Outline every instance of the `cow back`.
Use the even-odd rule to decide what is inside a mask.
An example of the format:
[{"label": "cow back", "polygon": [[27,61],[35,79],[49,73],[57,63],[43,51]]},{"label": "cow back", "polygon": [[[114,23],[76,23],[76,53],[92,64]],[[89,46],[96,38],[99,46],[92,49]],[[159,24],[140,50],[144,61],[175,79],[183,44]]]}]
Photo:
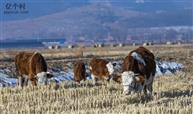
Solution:
[{"label": "cow back", "polygon": [[34,53],[31,57],[31,58],[29,62],[29,68],[31,73],[35,75],[41,72],[47,72],[47,65],[45,60],[43,56],[39,53]]},{"label": "cow back", "polygon": [[15,59],[16,71],[17,71],[19,75],[24,75],[22,74],[29,75],[33,75],[31,74],[36,75],[38,73],[42,72],[46,72],[47,70],[47,66],[45,61],[42,55],[38,53],[37,53],[21,52],[20,53],[16,55]]},{"label": "cow back", "polygon": [[28,75],[29,73],[29,62],[31,58],[31,56],[34,54],[32,53],[21,52],[15,56],[15,60],[16,72],[19,74],[17,75],[22,75],[23,74]]},{"label": "cow back", "polygon": [[108,70],[106,66],[109,62],[106,60],[93,58],[90,63],[91,71],[93,75],[97,76],[102,78],[103,77],[109,76],[109,74]]}]

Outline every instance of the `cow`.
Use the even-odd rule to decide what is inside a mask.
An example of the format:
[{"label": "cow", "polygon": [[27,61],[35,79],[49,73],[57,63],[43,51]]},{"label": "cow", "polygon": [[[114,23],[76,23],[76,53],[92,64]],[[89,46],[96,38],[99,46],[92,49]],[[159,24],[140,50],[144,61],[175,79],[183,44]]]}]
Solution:
[{"label": "cow", "polygon": [[83,79],[85,82],[86,78],[86,71],[85,64],[83,62],[79,61],[78,61],[76,62],[75,63],[73,68],[74,76],[74,81],[80,83]]},{"label": "cow", "polygon": [[152,88],[154,78],[156,71],[156,64],[154,55],[147,49],[143,47],[140,47],[132,51],[125,57],[123,61],[122,71],[122,75],[123,93],[126,94],[132,93],[130,92],[133,90],[137,90],[141,91],[143,90],[145,95],[150,96],[152,96],[153,86]]},{"label": "cow", "polygon": [[40,53],[36,52],[20,52],[15,56],[15,60],[16,72],[18,75],[18,82],[19,86],[24,87],[22,86],[27,85],[28,80],[30,81],[32,85],[43,84],[43,85],[47,84],[49,78],[53,77],[53,75],[47,72],[47,66],[46,62],[44,58]]},{"label": "cow", "polygon": [[100,58],[93,57],[90,62],[89,67],[89,68],[91,72],[91,76],[93,80],[93,84],[95,85],[98,79],[100,79],[110,81],[111,77],[112,78],[114,71],[114,67],[116,64],[103,59],[98,59]]}]

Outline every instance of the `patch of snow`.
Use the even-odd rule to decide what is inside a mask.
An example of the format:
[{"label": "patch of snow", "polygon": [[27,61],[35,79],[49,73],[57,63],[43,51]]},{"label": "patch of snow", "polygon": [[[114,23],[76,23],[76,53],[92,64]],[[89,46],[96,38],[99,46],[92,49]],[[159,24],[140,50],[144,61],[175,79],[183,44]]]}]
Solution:
[{"label": "patch of snow", "polygon": [[167,75],[173,74],[174,73],[178,70],[182,69],[184,66],[182,64],[174,62],[162,61],[156,61],[156,76]]},{"label": "patch of snow", "polygon": [[9,76],[5,74],[1,73],[0,74],[0,87],[10,86],[14,87],[12,86],[16,86],[17,82],[17,79],[13,78],[9,78]]},{"label": "patch of snow", "polygon": [[[172,74],[181,69],[184,67],[182,64],[174,62],[166,61],[156,61],[156,76],[159,76],[168,75]],[[74,78],[73,69],[73,65],[71,64],[67,64],[67,69],[66,67],[65,71],[64,71],[59,68],[53,68],[48,72],[50,72],[55,76],[51,78],[50,81],[53,80],[54,80],[58,83],[60,83],[64,81],[73,80]],[[6,72],[4,70],[0,69],[0,87],[11,86],[11,87],[16,86],[17,82],[17,79],[13,78],[9,78],[10,76],[6,74]],[[115,70],[116,71],[120,71],[121,69],[121,67],[122,61],[118,60],[120,61],[112,61],[112,63],[116,63]],[[86,74],[88,74],[87,80],[91,80],[92,79],[90,75],[90,70],[88,69],[88,65],[86,65]]]}]

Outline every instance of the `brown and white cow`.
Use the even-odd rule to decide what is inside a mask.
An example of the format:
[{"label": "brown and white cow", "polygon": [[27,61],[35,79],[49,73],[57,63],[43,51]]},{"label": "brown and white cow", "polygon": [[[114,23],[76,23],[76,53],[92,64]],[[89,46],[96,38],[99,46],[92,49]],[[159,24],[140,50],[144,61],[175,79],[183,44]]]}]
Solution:
[{"label": "brown and white cow", "polygon": [[86,71],[85,64],[83,62],[79,61],[78,61],[76,62],[75,63],[73,68],[74,76],[74,80],[79,83],[80,83],[80,81],[84,80],[85,82],[86,78]]},{"label": "brown and white cow", "polygon": [[145,94],[146,95],[151,96],[152,94],[153,89],[152,87],[155,74],[156,70],[156,64],[154,58],[155,60],[153,53],[150,52],[150,51],[143,47],[140,47],[136,49],[132,51],[131,51],[127,57],[125,57],[123,64],[122,82],[124,91],[125,94],[129,94],[132,90],[137,90],[135,89],[143,90]]},{"label": "brown and white cow", "polygon": [[108,81],[111,79],[114,72],[114,68],[115,64],[113,64],[113,63],[103,59],[99,59],[94,57],[90,62],[89,67],[91,72],[91,76],[93,80],[93,83],[96,84],[96,81],[99,79],[105,80],[104,79]]},{"label": "brown and white cow", "polygon": [[18,74],[18,83],[20,86],[27,85],[28,79],[32,84],[33,85],[37,85],[37,81],[40,84],[47,84],[48,78],[51,78],[52,76],[51,74],[47,72],[47,66],[46,62],[44,58],[40,53],[36,52],[30,53],[32,52],[19,52],[15,57],[15,61],[16,71]]}]

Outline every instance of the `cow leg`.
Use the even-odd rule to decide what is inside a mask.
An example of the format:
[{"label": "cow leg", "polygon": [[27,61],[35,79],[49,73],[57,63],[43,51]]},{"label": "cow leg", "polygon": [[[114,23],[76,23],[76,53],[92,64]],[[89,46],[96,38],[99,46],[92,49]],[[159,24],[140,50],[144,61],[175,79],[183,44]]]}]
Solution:
[{"label": "cow leg", "polygon": [[35,86],[37,85],[36,80],[34,79],[32,79],[30,80],[32,85]]},{"label": "cow leg", "polygon": [[140,85],[139,86],[137,93],[138,98],[141,98],[142,92],[142,90],[143,92],[145,87],[144,84]]},{"label": "cow leg", "polygon": [[31,81],[31,84],[34,86],[38,85],[37,84],[36,79],[34,77],[36,76],[29,75],[29,81]]},{"label": "cow leg", "polygon": [[144,90],[145,87],[144,84],[138,84],[137,87],[137,92],[140,93]]},{"label": "cow leg", "polygon": [[107,78],[103,77],[104,78],[100,78],[100,82],[102,83],[99,84],[106,85]]},{"label": "cow leg", "polygon": [[152,96],[153,89],[152,85],[153,87],[153,83],[151,83],[149,84],[147,90],[148,88],[147,94],[150,96]]},{"label": "cow leg", "polygon": [[22,77],[20,75],[18,78],[18,86],[22,87]]},{"label": "cow leg", "polygon": [[31,85],[31,83],[32,85],[31,80],[28,79],[27,84],[27,85]]},{"label": "cow leg", "polygon": [[147,93],[146,91],[147,96],[151,96],[152,94],[152,88],[149,84],[148,86],[147,84],[146,89]]},{"label": "cow leg", "polygon": [[144,86],[144,92],[145,96],[149,97],[147,98],[152,98],[153,87],[151,86],[153,86],[153,82]]},{"label": "cow leg", "polygon": [[145,95],[147,95],[147,87],[148,86],[144,85],[144,89],[143,90]]},{"label": "cow leg", "polygon": [[20,76],[18,78],[18,85],[21,87],[25,86],[24,85],[24,77]]},{"label": "cow leg", "polygon": [[111,78],[109,75],[108,77],[104,77],[107,82],[109,82]]},{"label": "cow leg", "polygon": [[149,78],[146,82],[145,80],[145,85],[144,92],[146,96],[151,97],[152,95],[153,89],[152,85],[153,87],[153,78],[154,78],[151,74]]},{"label": "cow leg", "polygon": [[93,81],[93,85],[97,85],[96,84],[97,79],[96,79],[95,75],[91,74],[92,79]]},{"label": "cow leg", "polygon": [[31,82],[32,85],[35,86],[37,85],[36,81],[32,79]]},{"label": "cow leg", "polygon": [[23,85],[27,86],[28,84],[28,76],[27,75],[23,75]]},{"label": "cow leg", "polygon": [[148,88],[148,93],[150,97],[152,97],[153,89],[153,85],[154,75],[151,74],[150,77],[150,84],[149,82],[148,87],[147,90]]}]

